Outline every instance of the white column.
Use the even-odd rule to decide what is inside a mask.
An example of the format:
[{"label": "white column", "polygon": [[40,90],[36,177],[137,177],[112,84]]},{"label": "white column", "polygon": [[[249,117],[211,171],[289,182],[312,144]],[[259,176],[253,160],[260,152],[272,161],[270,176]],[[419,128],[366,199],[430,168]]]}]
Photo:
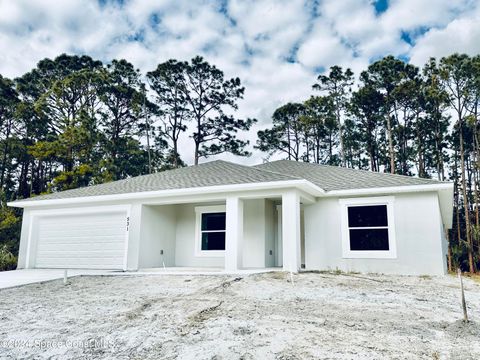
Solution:
[{"label": "white column", "polygon": [[296,272],[300,269],[301,263],[301,254],[300,211],[300,199],[297,191],[293,190],[282,194],[282,225],[283,259],[283,269],[286,271]]},{"label": "white column", "polygon": [[33,216],[31,216],[30,211],[26,207],[23,211],[22,225],[21,230],[21,237],[19,247],[18,256],[17,269],[29,268],[33,268],[34,262],[31,258],[32,250],[31,252],[32,245],[28,242],[32,242],[36,240],[36,237],[32,236],[34,234],[39,232],[37,231],[34,232],[32,228],[34,224]]},{"label": "white column", "polygon": [[129,271],[137,271],[139,262],[140,237],[141,233],[142,209],[142,204],[133,204],[128,215],[128,243],[126,257],[126,263],[124,267]]},{"label": "white column", "polygon": [[225,271],[235,271],[242,268],[243,244],[243,201],[237,197],[228,197],[226,200],[226,226]]}]

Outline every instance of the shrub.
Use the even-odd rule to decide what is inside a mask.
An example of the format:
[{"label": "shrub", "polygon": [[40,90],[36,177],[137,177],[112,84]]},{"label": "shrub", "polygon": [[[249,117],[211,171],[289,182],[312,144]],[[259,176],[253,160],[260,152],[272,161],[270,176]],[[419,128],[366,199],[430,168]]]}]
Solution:
[{"label": "shrub", "polygon": [[17,263],[17,259],[9,250],[7,245],[1,245],[0,248],[0,271],[3,271],[12,270],[16,269]]}]

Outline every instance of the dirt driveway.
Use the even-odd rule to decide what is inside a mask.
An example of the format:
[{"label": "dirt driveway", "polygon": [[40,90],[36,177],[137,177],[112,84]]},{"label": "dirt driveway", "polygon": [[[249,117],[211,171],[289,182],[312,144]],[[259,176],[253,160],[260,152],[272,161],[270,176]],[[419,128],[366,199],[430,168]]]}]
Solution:
[{"label": "dirt driveway", "polygon": [[66,287],[60,280],[42,284],[33,284],[17,288],[0,290],[0,358],[14,359],[23,358],[198,359],[384,359],[480,359],[480,283],[465,279],[467,301],[472,322],[465,324],[461,320],[457,279],[449,276],[441,278],[343,274],[303,273],[292,277],[283,273],[268,273],[240,277],[228,276],[191,276],[168,275],[74,277]]}]

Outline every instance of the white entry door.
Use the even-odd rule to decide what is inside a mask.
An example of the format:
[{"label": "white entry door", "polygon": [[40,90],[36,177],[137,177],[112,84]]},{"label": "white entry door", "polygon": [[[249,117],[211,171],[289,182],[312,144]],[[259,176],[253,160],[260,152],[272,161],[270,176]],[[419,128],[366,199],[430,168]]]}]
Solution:
[{"label": "white entry door", "polygon": [[94,269],[125,269],[125,259],[127,239],[127,211],[118,211],[117,212],[75,213],[57,216],[40,216],[36,225],[37,233],[35,264],[35,268],[71,268]]}]

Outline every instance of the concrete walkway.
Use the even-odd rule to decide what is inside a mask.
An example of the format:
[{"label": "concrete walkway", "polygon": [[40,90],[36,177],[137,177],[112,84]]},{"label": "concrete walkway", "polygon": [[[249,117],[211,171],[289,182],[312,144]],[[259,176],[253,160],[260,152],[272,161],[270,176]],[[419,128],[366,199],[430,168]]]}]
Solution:
[{"label": "concrete walkway", "polygon": [[[180,267],[169,267],[165,268],[157,268],[141,269],[137,271],[101,270],[93,270],[69,269],[67,273],[68,278],[76,276],[125,276],[148,275],[241,275],[245,275],[275,271],[281,271],[281,268],[245,269],[239,270],[236,272],[225,272],[223,268],[202,268]],[[16,270],[0,272],[0,289],[1,289],[42,282],[63,279],[64,273],[64,269],[22,269]]]},{"label": "concrete walkway", "polygon": [[[17,270],[0,272],[0,289],[14,287],[34,283],[49,281],[59,279],[63,279],[64,275],[64,269],[23,269]],[[108,275],[115,272],[114,271],[94,270],[75,270],[71,269],[67,271],[68,277],[83,275]]]}]

